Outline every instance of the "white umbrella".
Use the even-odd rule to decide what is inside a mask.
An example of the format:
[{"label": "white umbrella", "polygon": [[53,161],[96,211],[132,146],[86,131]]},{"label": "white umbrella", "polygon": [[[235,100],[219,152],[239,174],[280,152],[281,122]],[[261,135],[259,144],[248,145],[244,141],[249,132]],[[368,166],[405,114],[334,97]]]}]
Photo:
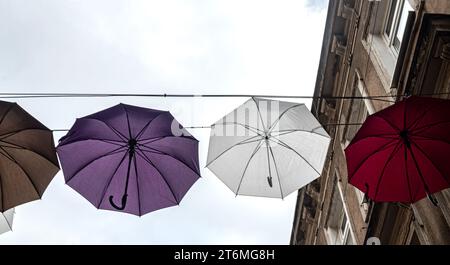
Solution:
[{"label": "white umbrella", "polygon": [[13,208],[1,213],[0,214],[0,234],[2,234],[4,233],[12,230],[13,218],[15,212],[14,208]]},{"label": "white umbrella", "polygon": [[236,109],[212,125],[207,161],[207,167],[237,195],[259,196],[264,197],[283,198],[319,177],[323,167],[330,141],[330,137],[304,104],[279,101],[256,98],[252,98]]}]

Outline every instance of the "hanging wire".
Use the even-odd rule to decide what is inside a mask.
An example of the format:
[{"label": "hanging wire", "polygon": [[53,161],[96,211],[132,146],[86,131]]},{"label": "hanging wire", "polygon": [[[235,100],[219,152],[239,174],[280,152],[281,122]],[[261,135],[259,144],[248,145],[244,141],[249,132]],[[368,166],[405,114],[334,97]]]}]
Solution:
[{"label": "hanging wire", "polygon": [[[84,98],[107,97],[158,97],[169,98],[167,97],[176,98],[192,98],[196,97],[211,98],[248,98],[255,97],[264,98],[295,99],[340,99],[344,100],[349,99],[365,99],[385,101],[396,103],[396,100],[389,100],[395,97],[391,95],[361,96],[318,96],[296,95],[264,95],[242,94],[175,94],[147,93],[143,94],[133,93],[22,93],[0,92],[0,98],[24,99],[31,98]],[[450,95],[450,92],[423,94],[420,96],[429,96]]]},{"label": "hanging wire", "polygon": [[[126,93],[6,93],[2,92],[4,93],[0,93],[0,98],[72,98],[95,97],[176,97],[180,98],[191,97],[219,98],[228,97],[250,97],[273,98],[285,98],[308,99],[317,99],[321,98],[330,99],[352,99],[356,97],[346,97],[326,96],[315,96],[297,95],[299,96],[291,95],[263,95],[241,94],[174,94],[148,93],[144,94]],[[358,97],[364,99],[391,98],[393,97],[389,95],[382,95],[376,96]]]},{"label": "hanging wire", "polygon": [[[326,124],[321,125],[323,126],[359,126],[363,124],[364,123],[330,123]],[[210,129],[214,126],[187,126],[182,128],[189,129]],[[56,132],[66,132],[70,130],[68,129],[51,129],[51,131]]]},{"label": "hanging wire", "polygon": [[83,98],[106,97],[158,97],[169,98],[167,97],[176,98],[192,98],[196,97],[211,98],[249,98],[253,97],[266,98],[293,99],[343,99],[341,100],[350,99],[370,99],[376,101],[395,103],[392,96],[388,95],[372,96],[359,97],[351,96],[345,96],[341,97],[337,96],[309,96],[301,95],[297,96],[287,95],[262,95],[240,94],[159,94],[144,94],[122,93],[0,93],[0,98],[5,99],[17,99],[40,98]]}]

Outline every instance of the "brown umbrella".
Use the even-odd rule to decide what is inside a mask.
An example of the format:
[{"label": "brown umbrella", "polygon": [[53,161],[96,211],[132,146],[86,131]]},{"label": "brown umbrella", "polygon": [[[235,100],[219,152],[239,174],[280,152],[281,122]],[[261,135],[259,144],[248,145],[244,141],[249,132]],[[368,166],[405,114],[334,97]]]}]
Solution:
[{"label": "brown umbrella", "polygon": [[35,200],[40,199],[48,185],[59,170],[59,165],[54,144],[52,131],[50,130],[15,103],[0,101],[0,212],[3,212],[18,205]]}]

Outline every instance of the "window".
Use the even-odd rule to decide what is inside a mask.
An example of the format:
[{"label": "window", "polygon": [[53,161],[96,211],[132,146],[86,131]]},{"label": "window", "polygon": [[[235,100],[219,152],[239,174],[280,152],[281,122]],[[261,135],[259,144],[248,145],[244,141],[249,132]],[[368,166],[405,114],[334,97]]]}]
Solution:
[{"label": "window", "polygon": [[344,149],[352,140],[361,126],[356,124],[360,124],[364,122],[368,116],[370,114],[374,113],[374,107],[369,99],[360,99],[368,95],[366,87],[361,79],[358,71],[356,71],[353,86],[353,92],[352,96],[357,98],[352,99],[349,107],[348,114],[344,115],[347,119],[346,122],[351,125],[347,125],[344,129],[343,137],[342,141],[344,145]]},{"label": "window", "polygon": [[403,64],[398,61],[406,46],[402,44],[409,36],[414,20],[414,16],[409,13],[414,11],[408,0],[381,0],[379,1],[371,1],[369,13],[370,19],[367,17],[365,28],[363,43],[377,72],[386,91],[389,92],[391,88],[396,87],[397,77],[395,77]]},{"label": "window", "polygon": [[332,245],[354,245],[355,243],[354,237],[351,229],[351,225],[343,200],[337,181],[335,181],[335,186],[333,190],[333,193],[325,231],[328,243]]},{"label": "window", "polygon": [[[363,99],[352,99],[351,105],[349,111],[348,117],[348,121],[349,125],[346,126],[345,131],[345,140],[346,146],[354,138],[357,132],[361,126],[359,125],[351,125],[354,124],[358,124],[364,122],[368,115],[368,111],[364,101]],[[362,95],[359,90],[360,89],[354,89],[354,93],[353,96],[356,97],[362,97]]]},{"label": "window", "polygon": [[392,0],[389,1],[385,20],[384,25],[384,35],[387,42],[388,46],[393,48],[393,49],[398,55],[405,32],[407,24],[408,13],[413,10],[407,0]]}]

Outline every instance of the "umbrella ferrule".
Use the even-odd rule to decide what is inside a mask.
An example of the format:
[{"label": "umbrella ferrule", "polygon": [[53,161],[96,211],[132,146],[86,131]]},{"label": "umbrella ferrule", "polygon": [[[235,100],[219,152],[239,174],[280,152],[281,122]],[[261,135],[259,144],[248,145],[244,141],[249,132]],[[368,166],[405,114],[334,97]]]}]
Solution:
[{"label": "umbrella ferrule", "polygon": [[128,142],[129,152],[131,156],[134,154],[136,146],[137,146],[137,140],[133,138],[129,139]]},{"label": "umbrella ferrule", "polygon": [[410,147],[411,145],[409,137],[409,131],[405,129],[406,130],[401,131],[400,134],[399,134],[404,143],[407,147]]},{"label": "umbrella ferrule", "polygon": [[137,145],[137,140],[133,138],[132,138],[128,140],[128,145],[133,148]]}]

